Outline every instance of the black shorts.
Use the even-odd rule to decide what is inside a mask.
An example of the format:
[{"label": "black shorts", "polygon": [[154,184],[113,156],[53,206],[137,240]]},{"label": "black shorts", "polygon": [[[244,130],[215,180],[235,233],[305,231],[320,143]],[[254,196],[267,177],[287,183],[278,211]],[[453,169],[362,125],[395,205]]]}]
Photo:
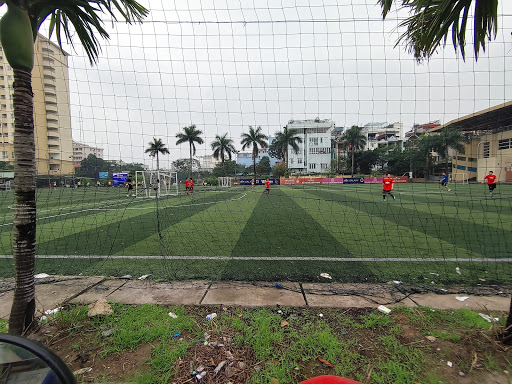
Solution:
[{"label": "black shorts", "polygon": [[441,186],[447,186],[447,182],[441,182]]},{"label": "black shorts", "polygon": [[128,191],[133,190],[133,186],[132,185],[128,185],[128,190],[130,190]]},{"label": "black shorts", "polygon": [[493,184],[488,184],[489,190],[492,191],[496,188],[496,184],[495,183]]},{"label": "black shorts", "polygon": [[392,190],[383,190],[383,194],[387,194],[385,193],[390,194],[391,194]]}]

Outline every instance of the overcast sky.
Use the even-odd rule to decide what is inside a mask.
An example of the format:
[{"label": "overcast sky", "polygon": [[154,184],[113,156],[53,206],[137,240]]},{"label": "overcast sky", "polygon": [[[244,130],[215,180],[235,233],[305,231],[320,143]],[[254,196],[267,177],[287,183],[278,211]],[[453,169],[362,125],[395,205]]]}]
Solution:
[{"label": "overcast sky", "polygon": [[392,12],[383,23],[377,0],[340,1],[336,0],[292,0],[268,1],[228,0],[218,1],[192,0],[184,1],[152,0],[151,5],[144,3],[151,11],[143,25],[105,24],[112,40],[102,43],[103,49],[97,66],[92,68],[78,45],[75,50],[68,47],[73,139],[105,149],[105,158],[153,164],[143,150],[154,136],[163,139],[172,153],[161,158],[163,168],[177,158],[188,157],[188,145],[176,146],[176,132],[193,123],[202,131],[205,144],[198,147],[197,155],[211,154],[210,145],[216,134],[228,133],[240,150],[240,134],[251,126],[261,126],[266,135],[272,135],[291,119],[331,119],[339,126],[363,125],[369,122],[403,122],[406,132],[414,124],[438,120],[442,123],[508,101],[512,100],[512,2],[501,1],[498,37],[475,64],[471,45],[467,47],[466,63],[454,51],[451,42],[428,63],[419,65],[402,47],[393,48],[400,32],[396,25],[407,14]]}]

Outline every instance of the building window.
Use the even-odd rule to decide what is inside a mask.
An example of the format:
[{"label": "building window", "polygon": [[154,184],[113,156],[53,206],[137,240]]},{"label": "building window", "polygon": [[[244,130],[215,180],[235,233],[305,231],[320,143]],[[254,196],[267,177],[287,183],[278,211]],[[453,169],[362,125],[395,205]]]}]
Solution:
[{"label": "building window", "polygon": [[309,144],[312,145],[318,145],[318,138],[314,137],[310,137],[309,140]]},{"label": "building window", "polygon": [[457,169],[460,170],[466,170],[466,166],[457,165]]},{"label": "building window", "polygon": [[483,145],[483,157],[485,158],[489,158],[490,154],[490,142],[484,142]]},{"label": "building window", "polygon": [[302,164],[303,160],[302,158],[298,158],[297,162],[300,164]]},{"label": "building window", "polygon": [[475,158],[469,157],[468,160],[470,162],[477,162],[477,159]]},{"label": "building window", "polygon": [[512,138],[508,138],[510,139],[499,140],[498,145],[498,150],[502,150],[512,148]]},{"label": "building window", "polygon": [[292,157],[290,160],[290,164],[293,165],[294,164],[294,160]]},{"label": "building window", "polygon": [[458,155],[457,160],[463,161],[466,161],[466,157],[460,156],[459,157]]},{"label": "building window", "polygon": [[473,167],[468,167],[468,169],[467,167],[468,171],[473,172],[477,172],[477,168]]},{"label": "building window", "polygon": [[8,159],[8,152],[6,151],[1,151],[0,154],[2,159]]},{"label": "building window", "polygon": [[316,169],[316,163],[310,163],[309,165],[309,169],[314,170],[312,169]]},{"label": "building window", "polygon": [[324,170],[328,168],[328,164],[322,163],[321,164],[321,169],[322,169]]}]

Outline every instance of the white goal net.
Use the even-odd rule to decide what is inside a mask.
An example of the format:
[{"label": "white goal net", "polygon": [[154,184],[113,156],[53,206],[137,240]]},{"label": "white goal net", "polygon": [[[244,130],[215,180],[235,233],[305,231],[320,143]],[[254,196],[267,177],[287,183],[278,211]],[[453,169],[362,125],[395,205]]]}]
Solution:
[{"label": "white goal net", "polygon": [[452,183],[465,184],[469,184],[468,179],[468,174],[466,173],[452,173],[450,176],[450,180]]},{"label": "white goal net", "polygon": [[218,177],[218,186],[221,187],[231,187],[233,182],[233,177]]},{"label": "white goal net", "polygon": [[152,198],[164,196],[178,196],[177,172],[153,171],[136,171],[135,184],[135,195],[138,197],[145,197]]}]

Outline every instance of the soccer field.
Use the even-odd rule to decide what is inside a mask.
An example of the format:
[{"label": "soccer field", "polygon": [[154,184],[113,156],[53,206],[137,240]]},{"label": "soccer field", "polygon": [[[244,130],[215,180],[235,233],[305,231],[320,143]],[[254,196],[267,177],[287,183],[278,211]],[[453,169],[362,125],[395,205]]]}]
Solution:
[{"label": "soccer field", "polygon": [[[199,188],[192,196],[179,195],[155,199],[126,197],[126,190],[118,188],[42,189],[37,192],[37,272],[61,274],[97,274],[117,276],[150,274],[163,280],[188,279],[284,280],[321,281],[320,273],[329,273],[336,282],[381,282],[396,280],[412,283],[449,283],[476,284],[481,282],[502,284],[512,282],[512,187],[500,185],[492,198],[484,185],[451,185],[452,192],[440,192],[438,184],[396,184],[395,189],[397,200],[382,201],[381,184],[368,185],[272,186],[270,197],[262,193],[263,187]],[[12,192],[0,191],[0,255],[0,276],[13,276],[12,259]],[[455,272],[458,265],[462,274]]]}]

